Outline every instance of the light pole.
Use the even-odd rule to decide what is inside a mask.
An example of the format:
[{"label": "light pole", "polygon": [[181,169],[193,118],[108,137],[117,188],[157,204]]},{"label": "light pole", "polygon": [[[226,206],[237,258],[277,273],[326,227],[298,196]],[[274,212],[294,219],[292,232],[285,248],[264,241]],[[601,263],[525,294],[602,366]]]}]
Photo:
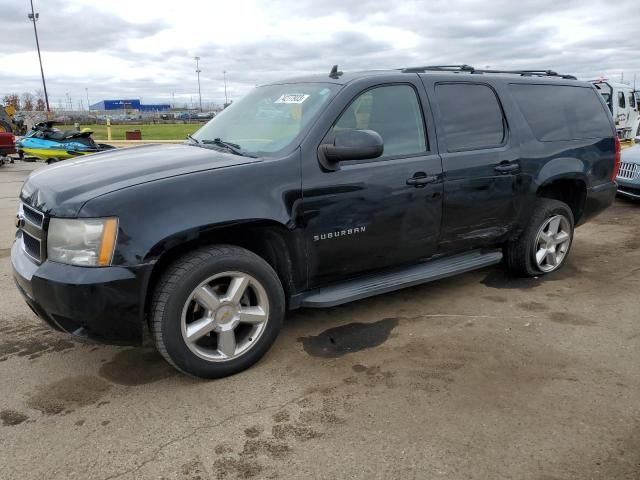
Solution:
[{"label": "light pole", "polygon": [[87,102],[87,109],[89,112],[90,108],[90,104],[88,91],[88,87],[85,87],[86,96]]},{"label": "light pole", "polygon": [[197,57],[194,57],[196,61],[196,69],[198,85],[199,103],[199,110],[202,111],[202,101],[201,94],[200,75],[201,71],[199,68],[199,62],[200,56],[195,56]]},{"label": "light pole", "polygon": [[224,83],[225,99],[225,103],[224,107],[225,109],[228,105],[227,88],[226,75],[226,71],[227,70],[223,71],[224,79]]},{"label": "light pole", "polygon": [[30,0],[31,11],[28,15],[29,20],[33,22],[36,43],[42,79],[46,106],[47,112],[51,112],[50,111],[48,96],[42,63],[38,37],[36,23],[39,17],[39,13],[35,13],[33,4],[33,0]]}]

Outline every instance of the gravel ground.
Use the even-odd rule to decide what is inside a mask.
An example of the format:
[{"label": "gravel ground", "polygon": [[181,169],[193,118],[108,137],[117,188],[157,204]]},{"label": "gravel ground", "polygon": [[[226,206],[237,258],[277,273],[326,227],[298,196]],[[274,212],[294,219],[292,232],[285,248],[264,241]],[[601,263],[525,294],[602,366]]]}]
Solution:
[{"label": "gravel ground", "polygon": [[22,181],[38,164],[19,163],[0,167],[0,443],[0,479],[188,479],[285,478],[416,479],[640,479],[640,281],[640,205],[618,200],[607,212],[578,230],[572,253],[565,269],[542,279],[513,280],[497,267],[327,310],[300,310],[289,315],[281,336],[266,357],[249,371],[231,378],[207,382],[185,377],[171,369],[152,348],[127,348],[86,344],[47,329],[27,308],[13,284],[9,252],[14,233],[13,220]]}]

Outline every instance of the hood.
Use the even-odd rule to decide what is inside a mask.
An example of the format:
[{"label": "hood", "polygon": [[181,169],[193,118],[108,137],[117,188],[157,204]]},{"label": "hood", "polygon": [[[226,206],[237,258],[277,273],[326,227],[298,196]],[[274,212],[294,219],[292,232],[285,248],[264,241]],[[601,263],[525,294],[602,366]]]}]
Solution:
[{"label": "hood", "polygon": [[622,162],[624,162],[640,164],[640,144],[632,147],[626,148],[622,150],[621,158]]},{"label": "hood", "polygon": [[259,162],[259,159],[229,154],[206,148],[183,144],[162,145],[152,144],[135,147],[116,149],[72,160],[67,160],[38,170],[31,174],[25,182],[20,197],[26,203],[50,215],[66,217],[76,216],[82,206],[89,200],[107,193],[141,184],[171,177],[220,168]]}]

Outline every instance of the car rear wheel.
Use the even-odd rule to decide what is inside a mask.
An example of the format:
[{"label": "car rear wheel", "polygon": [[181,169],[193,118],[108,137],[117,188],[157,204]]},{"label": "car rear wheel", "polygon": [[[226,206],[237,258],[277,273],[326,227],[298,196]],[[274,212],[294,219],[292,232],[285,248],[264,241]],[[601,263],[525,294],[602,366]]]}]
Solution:
[{"label": "car rear wheel", "polygon": [[219,378],[237,373],[251,366],[267,352],[277,336],[283,321],[285,306],[284,293],[277,275],[267,262],[251,252],[235,246],[215,246],[198,250],[183,257],[170,266],[160,280],[154,292],[151,309],[151,331],[157,348],[167,361],[184,373],[203,378]]},{"label": "car rear wheel", "polygon": [[572,244],[574,229],[574,220],[572,212],[568,205],[558,200],[541,198],[538,202],[535,210],[526,229],[517,239],[508,243],[505,248],[505,258],[508,269],[513,273],[523,276],[536,276],[550,273],[559,269],[565,262]]}]

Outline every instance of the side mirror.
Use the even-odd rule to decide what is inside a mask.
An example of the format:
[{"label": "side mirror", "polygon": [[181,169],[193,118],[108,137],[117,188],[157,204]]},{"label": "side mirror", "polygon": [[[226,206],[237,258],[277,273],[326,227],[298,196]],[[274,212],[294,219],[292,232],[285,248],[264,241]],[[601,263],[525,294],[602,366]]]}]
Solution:
[{"label": "side mirror", "polygon": [[327,144],[320,145],[321,155],[325,159],[327,163],[334,164],[341,161],[373,159],[381,156],[384,150],[382,137],[376,132],[372,130],[362,130],[352,129],[339,132],[335,135],[333,145]]}]

